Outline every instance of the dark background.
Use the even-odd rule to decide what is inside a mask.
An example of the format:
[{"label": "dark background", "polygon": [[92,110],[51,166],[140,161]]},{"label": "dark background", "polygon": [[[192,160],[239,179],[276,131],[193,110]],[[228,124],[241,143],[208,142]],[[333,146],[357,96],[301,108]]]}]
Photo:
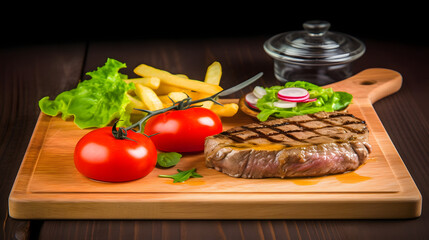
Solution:
[{"label": "dark background", "polygon": [[[210,237],[243,235],[242,239],[280,239],[286,233],[293,239],[413,239],[427,239],[429,234],[427,202],[429,198],[428,184],[429,154],[427,93],[429,89],[427,69],[429,51],[427,37],[428,33],[427,7],[409,2],[376,2],[348,1],[338,2],[318,1],[317,4],[306,2],[299,4],[286,0],[280,4],[269,1],[249,2],[237,2],[201,1],[186,5],[182,2],[151,2],[129,3],[125,1],[87,3],[56,1],[48,4],[38,1],[27,3],[15,1],[2,5],[0,17],[0,139],[0,221],[4,224],[0,239],[26,238],[61,239],[120,238],[131,239],[153,234],[153,238],[184,235]],[[373,106],[422,194],[423,200],[423,215],[417,219],[397,220],[336,220],[318,221],[314,220],[242,221],[184,221],[180,220],[162,221],[35,221],[31,222],[11,219],[8,215],[7,202],[9,193],[37,120],[39,109],[35,103],[43,96],[55,94],[74,87],[81,76],[103,63],[106,57],[125,55],[130,67],[142,62],[138,54],[147,51],[146,57],[153,56],[160,46],[173,50],[190,59],[182,59],[177,67],[175,61],[166,62],[168,69],[179,69],[186,66],[186,73],[201,74],[204,63],[190,64],[194,60],[206,55],[203,45],[209,49],[229,49],[224,58],[233,60],[225,62],[225,75],[233,79],[245,79],[240,74],[255,70],[244,61],[234,56],[254,49],[250,55],[255,59],[263,59],[261,68],[266,67],[267,76],[272,73],[272,63],[262,50],[262,41],[275,34],[287,31],[301,30],[303,22],[314,19],[325,20],[331,22],[331,30],[346,33],[363,40],[367,47],[367,52],[356,63],[357,71],[372,67],[382,67],[396,70],[403,75],[404,81],[400,92],[378,102]],[[193,39],[176,45],[171,44],[172,39]],[[139,51],[135,50],[128,40],[136,40]],[[168,39],[168,41],[157,43],[157,39]],[[151,40],[146,44],[139,44],[146,39]]]},{"label": "dark background", "polygon": [[376,2],[354,1],[333,2],[329,1],[305,2],[299,3],[288,1],[253,1],[237,2],[203,1],[187,4],[180,1],[172,2],[148,2],[130,3],[126,1],[117,2],[86,4],[65,2],[64,4],[26,3],[15,2],[0,15],[0,22],[2,26],[1,47],[32,44],[49,44],[61,42],[117,40],[171,38],[184,39],[188,38],[241,37],[260,35],[268,37],[281,32],[298,30],[302,30],[302,23],[308,20],[326,20],[330,22],[332,31],[343,32],[362,39],[371,39],[412,44],[426,44],[428,27],[429,22],[426,17],[425,7],[420,4],[399,2],[390,2],[382,4]]}]

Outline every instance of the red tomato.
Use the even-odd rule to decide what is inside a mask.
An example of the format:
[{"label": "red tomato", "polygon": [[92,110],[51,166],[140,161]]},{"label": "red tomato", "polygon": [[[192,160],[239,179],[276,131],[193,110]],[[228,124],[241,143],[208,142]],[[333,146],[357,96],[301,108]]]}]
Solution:
[{"label": "red tomato", "polygon": [[166,152],[195,152],[204,150],[204,143],[206,137],[220,133],[222,130],[222,124],[220,118],[212,111],[208,109],[199,107],[194,107],[183,110],[173,110],[151,117],[146,123],[144,129],[144,133],[148,135],[157,134],[150,137],[157,149]]},{"label": "red tomato", "polygon": [[157,151],[152,141],[147,137],[142,134],[131,131],[127,131],[127,137],[134,140],[122,139],[117,139],[113,136],[111,127],[104,127],[90,132],[81,138],[75,147],[74,156],[74,162],[78,171],[87,177],[92,179],[109,182],[118,182],[129,181],[141,178],[150,173],[155,167],[157,159]]}]

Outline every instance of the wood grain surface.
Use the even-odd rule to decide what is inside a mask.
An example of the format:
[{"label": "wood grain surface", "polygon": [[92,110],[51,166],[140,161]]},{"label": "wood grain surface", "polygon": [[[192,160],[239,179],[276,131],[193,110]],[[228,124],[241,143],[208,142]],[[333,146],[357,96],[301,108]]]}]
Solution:
[{"label": "wood grain surface", "polygon": [[[80,78],[85,78],[84,73],[104,63],[106,58],[110,57],[127,62],[130,69],[141,61],[158,67],[189,74],[195,78],[202,78],[207,65],[215,60],[220,60],[224,69],[223,84],[224,89],[262,70],[266,75],[256,84],[268,86],[276,84],[272,71],[272,60],[266,56],[261,47],[266,37],[243,38],[207,39],[199,41],[137,41],[99,42],[22,46],[4,49],[0,52],[1,108],[0,168],[3,233],[5,239],[161,239],[405,239],[426,239],[429,235],[427,201],[429,194],[428,182],[429,160],[429,109],[424,105],[429,88],[426,68],[429,63],[427,57],[429,50],[427,46],[375,41],[366,39],[367,52],[355,65],[355,71],[376,67],[381,67],[393,69],[401,73],[404,80],[401,90],[395,94],[374,103],[375,110],[421,193],[423,198],[422,214],[419,218],[404,220],[206,220],[51,220],[45,221],[39,220],[29,221],[12,219],[8,215],[7,199],[39,115],[37,101],[47,95],[54,96],[60,92],[74,87]],[[235,98],[250,90],[252,86],[230,97]],[[128,68],[128,74],[133,75]]]},{"label": "wood grain surface", "polygon": [[[177,166],[168,170],[156,169],[147,176],[139,180],[115,184],[96,181],[86,178],[75,169],[73,158],[74,147],[81,137],[91,130],[80,130],[72,121],[65,121],[58,117],[51,117],[41,114],[11,193],[9,203],[9,212],[12,217],[21,219],[78,218],[103,219],[107,218],[156,219],[175,219],[179,218],[198,219],[299,218],[410,218],[419,216],[421,211],[421,196],[406,168],[396,151],[372,107],[372,102],[397,92],[402,84],[402,76],[394,71],[382,68],[365,70],[348,79],[329,85],[336,91],[346,91],[354,96],[353,103],[346,111],[366,121],[370,132],[369,141],[373,148],[369,161],[358,169],[350,173],[303,179],[253,179],[233,178],[206,167],[203,153],[185,155]],[[184,183],[174,183],[170,180],[157,177],[162,174],[173,174],[178,169],[190,169],[196,167],[203,178],[189,180]],[[231,118],[223,118],[223,130],[254,122],[255,119],[240,112]]]}]

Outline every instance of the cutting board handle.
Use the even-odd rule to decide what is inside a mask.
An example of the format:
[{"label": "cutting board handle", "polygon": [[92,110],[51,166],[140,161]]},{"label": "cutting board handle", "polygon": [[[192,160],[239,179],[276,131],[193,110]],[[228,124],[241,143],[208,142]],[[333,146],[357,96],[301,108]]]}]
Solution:
[{"label": "cutting board handle", "polygon": [[395,71],[389,69],[379,68],[371,68],[362,71],[351,77],[347,79],[325,86],[328,87],[332,87],[334,91],[344,91],[352,94],[354,98],[367,98],[372,104],[379,100],[396,92],[401,88],[402,84],[402,78],[401,74]]}]

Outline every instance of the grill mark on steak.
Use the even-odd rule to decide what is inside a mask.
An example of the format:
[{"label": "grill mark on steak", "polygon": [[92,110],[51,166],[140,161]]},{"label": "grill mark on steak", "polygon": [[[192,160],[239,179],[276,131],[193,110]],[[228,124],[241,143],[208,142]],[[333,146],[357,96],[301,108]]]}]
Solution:
[{"label": "grill mark on steak", "polygon": [[[207,165],[234,177],[256,178],[269,177],[310,176],[317,176],[353,170],[365,161],[372,148],[367,141],[368,129],[365,122],[349,113],[339,112],[319,112],[319,113],[290,117],[292,118],[279,119],[258,123],[254,123],[230,129],[212,137],[207,137],[205,152]],[[296,164],[305,164],[306,167],[299,167],[294,170],[284,170],[292,168],[283,166],[290,164],[290,160]],[[328,161],[335,162],[342,162],[345,166],[331,166],[327,169],[318,171],[325,164],[334,165]],[[230,152],[214,158],[212,152],[222,151],[227,147]],[[271,166],[264,166],[263,162],[281,166],[281,170]],[[240,162],[241,167],[237,168],[230,161]],[[259,174],[255,169],[260,169],[263,173]],[[309,170],[307,165],[311,165],[314,169]],[[258,161],[255,156],[262,157]],[[215,148],[211,145],[220,145]],[[240,157],[245,159],[239,161]],[[303,168],[307,170],[300,172]],[[269,171],[279,171],[275,173]]]},{"label": "grill mark on steak", "polygon": [[[351,114],[339,112],[330,113],[322,112],[320,113],[290,117],[286,121],[283,119],[278,119],[260,123],[254,123],[231,129],[222,133],[220,133],[229,137],[235,141],[242,143],[255,138],[264,138],[273,142],[282,143],[284,136],[305,145],[305,143],[314,143],[316,142],[310,139],[322,136],[336,134],[336,136],[329,136],[330,140],[334,139],[340,142],[352,140],[356,136],[353,134],[364,134],[367,130],[367,128],[364,121],[355,117]],[[346,126],[350,124],[350,128]],[[326,140],[328,138],[322,138]]]}]

